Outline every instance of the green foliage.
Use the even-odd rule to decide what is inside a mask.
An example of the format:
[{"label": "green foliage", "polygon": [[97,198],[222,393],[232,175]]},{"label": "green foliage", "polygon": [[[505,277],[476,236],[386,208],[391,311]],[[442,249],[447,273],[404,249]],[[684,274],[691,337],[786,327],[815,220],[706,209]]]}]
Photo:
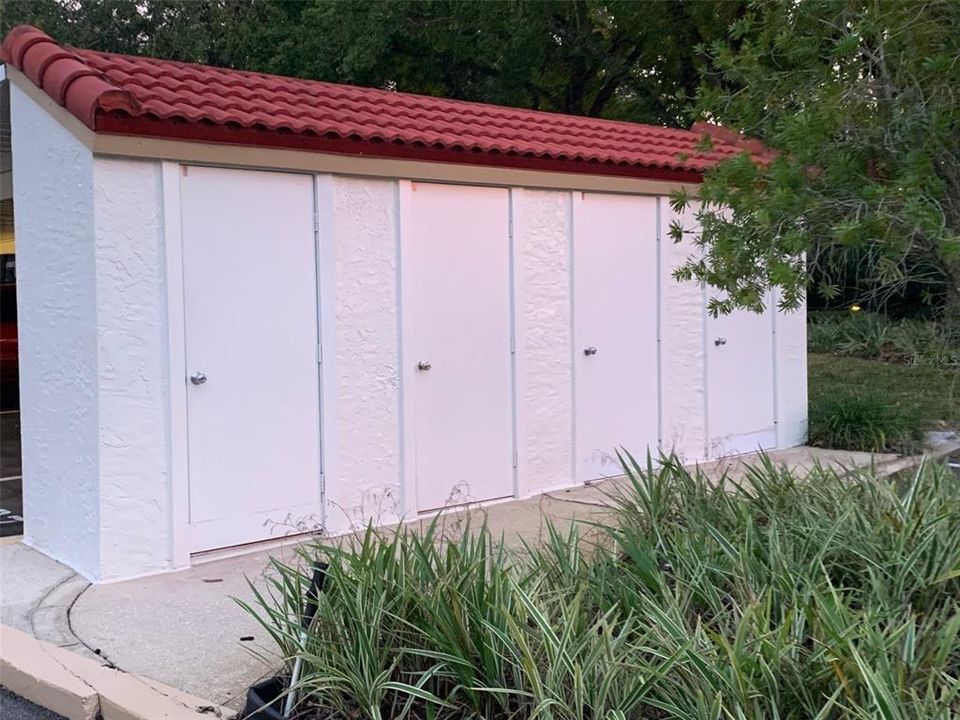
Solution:
[{"label": "green foliage", "polygon": [[[757,309],[770,285],[779,288],[781,307],[797,307],[813,274],[817,279],[816,292],[833,299],[854,271],[863,290],[881,300],[902,291],[908,281],[927,284],[929,301],[945,303],[952,312],[960,307],[960,110],[956,90],[960,83],[960,4],[952,0],[810,0],[789,3],[776,0],[754,0],[747,15],[732,24],[729,38],[708,47],[713,64],[700,89],[696,110],[702,116],[762,141],[775,152],[766,162],[756,162],[745,154],[725,161],[708,174],[693,209],[704,231],[697,241],[703,251],[678,273],[704,281],[717,290],[715,313],[742,307]],[[693,199],[678,193],[674,200],[678,208],[692,203]],[[680,239],[689,228],[676,228],[673,238]]]},{"label": "green foliage", "polygon": [[200,2],[186,0],[4,0],[0,21],[0,31],[4,34],[16,24],[31,24],[39,27],[63,44],[128,54],[144,54],[185,61],[201,61],[224,65],[230,53],[230,39],[223,30],[241,20],[248,2]]},{"label": "green foliage", "polygon": [[626,458],[627,478],[611,496],[610,522],[584,535],[550,529],[543,541],[520,552],[508,551],[484,528],[430,526],[425,532],[367,533],[339,544],[321,543],[304,550],[304,561],[322,555],[333,563],[317,618],[303,644],[298,640],[297,614],[308,579],[298,568],[277,563],[269,588],[252,608],[288,659],[303,658],[302,699],[316,718],[639,720],[645,718],[688,720],[795,718],[846,720],[927,718],[947,720],[960,714],[957,668],[960,658],[960,486],[946,467],[928,464],[902,480],[878,480],[865,473],[843,473],[819,467],[800,477],[765,461],[750,471],[742,486],[725,477],[718,483],[667,458],[657,473]]},{"label": "green foliage", "polygon": [[808,326],[808,347],[811,352],[830,353],[913,364],[960,365],[960,344],[955,336],[948,332],[948,328],[938,323],[908,319],[892,320],[882,315],[864,312],[819,312],[810,314]]},{"label": "green foliage", "polygon": [[922,437],[922,423],[918,418],[910,416],[902,409],[889,402],[882,394],[867,395],[848,392],[818,399],[811,403],[809,409],[809,444],[816,446],[857,451],[880,452],[891,450],[905,452],[916,449]]},{"label": "green foliage", "polygon": [[808,324],[808,348],[814,352],[831,352],[869,358],[880,358],[891,339],[894,323],[882,316],[866,313],[824,313],[810,314]]},{"label": "green foliage", "polygon": [[615,0],[573,0],[562,2],[507,0],[464,2],[457,0],[373,0],[366,2],[315,0],[6,0],[0,31],[20,22],[36,23],[64,43],[110,51],[149,55],[281,74],[547,110],[676,125],[683,121],[686,101],[696,90],[700,57],[694,47],[724,36],[726,25],[743,13],[743,0],[718,4],[704,0],[670,0],[654,4]]}]

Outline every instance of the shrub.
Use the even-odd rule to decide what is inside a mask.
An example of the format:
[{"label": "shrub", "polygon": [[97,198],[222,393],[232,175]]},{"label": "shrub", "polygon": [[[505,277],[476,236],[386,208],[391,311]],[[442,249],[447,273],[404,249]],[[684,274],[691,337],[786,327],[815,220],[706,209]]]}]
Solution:
[{"label": "shrub", "polygon": [[950,338],[935,323],[913,320],[903,320],[896,325],[890,335],[894,351],[898,354],[898,359],[907,362],[935,365],[956,365],[960,359],[960,349],[955,341]]},{"label": "shrub", "polygon": [[894,332],[894,324],[883,316],[870,314],[852,315],[850,321],[845,323],[846,333],[841,341],[838,349],[841,353],[860,357],[875,358],[881,358],[887,349],[891,346]]},{"label": "shrub", "polygon": [[839,354],[872,359],[880,359],[892,361],[943,365],[960,363],[960,343],[957,338],[950,336],[938,323],[909,319],[891,320],[880,314],[864,312],[821,311],[810,313],[808,327],[808,348],[811,352]]},{"label": "shrub", "polygon": [[342,544],[319,543],[302,551],[305,563],[320,554],[332,563],[317,617],[303,643],[298,639],[297,618],[308,576],[297,567],[275,563],[275,576],[252,610],[276,640],[285,658],[303,660],[300,709],[302,718],[568,720],[831,718],[837,720],[951,718],[960,713],[957,674],[960,653],[960,486],[946,467],[927,464],[900,482],[818,468],[800,477],[767,461],[751,469],[745,483],[716,482],[667,458],[657,474],[627,459],[627,479],[611,497],[611,523],[593,530],[600,540],[588,543],[575,532],[550,529],[544,541],[517,553],[505,550],[486,528],[461,527],[444,533],[436,523],[420,535],[403,528],[392,535],[371,530]]},{"label": "shrub", "polygon": [[922,423],[877,395],[863,395],[847,393],[828,397],[822,397],[811,403],[809,409],[809,442],[813,445],[838,449],[877,452],[888,450],[910,451],[922,437]]},{"label": "shrub", "polygon": [[840,346],[847,336],[847,325],[849,321],[849,315],[845,313],[841,317],[834,313],[810,313],[808,319],[807,337],[808,351],[822,353],[833,353],[838,352]]},{"label": "shrub", "polygon": [[896,323],[879,314],[861,312],[857,313],[832,311],[828,312],[811,313],[808,330],[808,348],[815,352],[827,352],[869,358],[880,358],[892,344]]}]

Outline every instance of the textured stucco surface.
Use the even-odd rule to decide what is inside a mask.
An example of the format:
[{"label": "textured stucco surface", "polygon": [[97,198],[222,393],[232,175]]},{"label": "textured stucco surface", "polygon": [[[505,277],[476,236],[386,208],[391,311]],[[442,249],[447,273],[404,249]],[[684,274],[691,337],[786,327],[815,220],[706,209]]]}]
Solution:
[{"label": "textured stucco surface", "polygon": [[397,307],[397,200],[396,181],[335,177],[332,189],[332,228],[335,251],[335,388],[334,413],[325,413],[324,420],[336,424],[335,433],[325,435],[337,444],[325,456],[331,462],[325,470],[326,528],[333,533],[373,520],[392,523],[403,512],[400,485],[399,349]]},{"label": "textured stucco surface", "polygon": [[694,226],[693,207],[677,215],[664,197],[661,201],[661,279],[661,450],[665,453],[675,452],[680,459],[688,462],[704,459],[706,450],[704,315],[704,293],[696,282],[679,282],[672,277],[673,271],[687,260],[695,250],[693,240],[687,236],[678,244],[667,235],[671,223],[677,219],[686,229]]},{"label": "textured stucco surface", "polygon": [[99,506],[97,345],[93,189],[93,158],[91,152],[26,94],[11,86],[11,103],[17,267],[24,509],[26,543],[92,577],[99,567],[99,530],[101,515]]},{"label": "textured stucco surface", "polygon": [[170,542],[168,448],[165,411],[167,382],[165,374],[166,340],[165,297],[160,174],[159,162],[97,158],[94,167],[94,193],[96,248],[101,544],[100,579],[108,579],[158,571],[170,567]]},{"label": "textured stucco surface", "polygon": [[170,539],[168,445],[165,429],[165,302],[159,163],[97,158],[32,100],[14,87],[13,116],[15,174],[20,195],[16,197],[22,424],[26,542],[97,581],[163,570],[169,567]]},{"label": "textured stucco surface", "polygon": [[791,312],[778,312],[775,320],[776,390],[777,447],[786,448],[802,444],[806,441],[808,428],[807,357],[807,340],[806,307],[805,303],[799,308]]},{"label": "textured stucco surface", "polygon": [[573,391],[570,229],[570,192],[517,189],[512,196],[515,291],[517,434],[517,477],[519,494],[523,496],[543,490],[571,484],[573,444]]},{"label": "textured stucco surface", "polygon": [[[93,157],[87,149],[14,87],[14,155],[20,297],[25,507],[27,542],[95,579],[113,579],[170,569],[172,533],[188,530],[172,525],[170,466],[167,296],[160,163]],[[325,500],[326,530],[337,534],[368,522],[390,523],[402,516],[410,488],[403,488],[398,280],[398,182],[320,175],[319,188]],[[517,451],[517,493],[522,497],[573,483],[574,405],[569,191],[514,189],[512,195]],[[694,283],[677,283],[670,274],[694,249],[690,241],[676,245],[665,233],[675,215],[662,200],[660,257],[661,445],[689,462],[704,459],[706,445],[703,291]],[[806,433],[806,362],[804,313],[778,316],[776,338],[778,446],[801,443]]]}]

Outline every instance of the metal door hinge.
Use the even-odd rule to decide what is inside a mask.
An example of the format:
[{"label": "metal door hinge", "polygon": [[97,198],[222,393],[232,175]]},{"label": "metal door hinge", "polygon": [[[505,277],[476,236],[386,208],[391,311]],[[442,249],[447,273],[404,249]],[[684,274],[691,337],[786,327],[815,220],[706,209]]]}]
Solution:
[{"label": "metal door hinge", "polygon": [[317,362],[318,364],[322,364],[323,360],[322,349],[322,345],[318,344],[317,347]]},{"label": "metal door hinge", "polygon": [[514,450],[513,453],[512,458],[512,462],[513,468],[517,468],[518,466],[518,455],[516,450]]}]

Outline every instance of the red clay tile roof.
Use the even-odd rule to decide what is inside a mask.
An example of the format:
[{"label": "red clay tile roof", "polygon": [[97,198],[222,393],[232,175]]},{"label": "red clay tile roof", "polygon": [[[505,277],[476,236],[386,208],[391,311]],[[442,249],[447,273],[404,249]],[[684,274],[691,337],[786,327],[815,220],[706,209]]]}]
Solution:
[{"label": "red clay tile roof", "polygon": [[19,69],[35,84],[95,132],[180,139],[388,157],[690,181],[697,181],[713,163],[742,151],[758,151],[731,133],[711,133],[714,147],[705,153],[697,150],[705,128],[692,131],[527,110],[152,59],[62,47],[41,31],[27,25],[12,28],[0,47],[0,59]]}]

